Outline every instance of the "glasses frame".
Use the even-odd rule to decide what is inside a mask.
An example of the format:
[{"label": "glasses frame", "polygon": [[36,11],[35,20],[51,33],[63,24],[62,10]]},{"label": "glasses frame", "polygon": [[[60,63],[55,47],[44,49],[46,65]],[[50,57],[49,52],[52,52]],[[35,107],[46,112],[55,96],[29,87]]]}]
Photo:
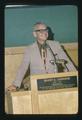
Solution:
[{"label": "glasses frame", "polygon": [[34,31],[37,32],[41,32],[39,33],[44,32],[48,32],[48,31],[47,27],[46,29],[39,29]]}]

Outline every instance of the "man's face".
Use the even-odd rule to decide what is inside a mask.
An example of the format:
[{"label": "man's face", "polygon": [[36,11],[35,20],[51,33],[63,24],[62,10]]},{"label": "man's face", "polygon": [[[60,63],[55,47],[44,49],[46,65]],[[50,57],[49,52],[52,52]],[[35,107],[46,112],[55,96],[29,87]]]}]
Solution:
[{"label": "man's face", "polygon": [[39,24],[35,26],[35,30],[33,34],[34,34],[34,38],[35,36],[37,40],[40,44],[42,44],[47,40],[48,36],[48,32],[47,27],[43,24]]}]

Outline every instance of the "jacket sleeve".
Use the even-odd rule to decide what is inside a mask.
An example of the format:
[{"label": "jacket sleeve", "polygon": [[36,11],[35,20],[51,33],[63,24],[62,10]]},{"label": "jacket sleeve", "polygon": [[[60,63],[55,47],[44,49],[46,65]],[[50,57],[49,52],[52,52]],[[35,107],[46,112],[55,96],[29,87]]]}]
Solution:
[{"label": "jacket sleeve", "polygon": [[29,48],[27,48],[24,54],[24,57],[20,66],[17,72],[15,80],[13,81],[13,85],[17,86],[15,87],[20,87],[21,85],[21,83],[27,70],[30,63],[30,57]]}]

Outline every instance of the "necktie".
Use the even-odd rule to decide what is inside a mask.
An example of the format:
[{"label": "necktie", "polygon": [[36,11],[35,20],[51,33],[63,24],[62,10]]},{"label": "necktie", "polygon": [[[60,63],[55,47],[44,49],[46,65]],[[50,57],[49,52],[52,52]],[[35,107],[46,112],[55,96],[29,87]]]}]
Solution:
[{"label": "necktie", "polygon": [[45,70],[46,68],[46,51],[43,47],[41,50],[42,57],[42,61],[43,59]]}]

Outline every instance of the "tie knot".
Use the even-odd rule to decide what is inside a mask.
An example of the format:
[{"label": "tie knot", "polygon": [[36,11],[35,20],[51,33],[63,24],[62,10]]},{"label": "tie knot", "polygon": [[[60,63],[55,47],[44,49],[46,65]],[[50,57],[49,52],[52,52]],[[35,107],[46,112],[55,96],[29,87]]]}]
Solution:
[{"label": "tie knot", "polygon": [[45,43],[41,45],[41,48],[46,49],[47,45],[46,43]]}]

